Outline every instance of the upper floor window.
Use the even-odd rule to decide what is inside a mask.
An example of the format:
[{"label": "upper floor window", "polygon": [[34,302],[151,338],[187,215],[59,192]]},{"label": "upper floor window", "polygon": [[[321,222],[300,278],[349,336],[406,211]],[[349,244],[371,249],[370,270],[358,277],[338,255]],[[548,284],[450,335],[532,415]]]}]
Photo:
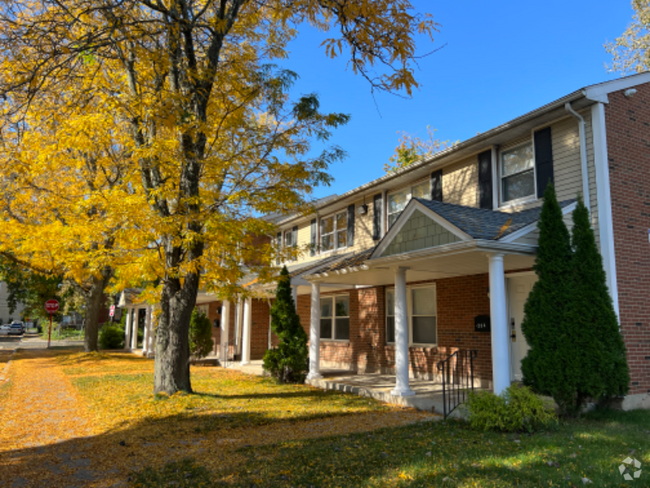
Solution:
[{"label": "upper floor window", "polygon": [[501,192],[501,202],[505,203],[528,198],[535,195],[535,166],[532,142],[501,152],[500,164]]},{"label": "upper floor window", "polygon": [[291,230],[286,230],[284,234],[284,248],[291,247],[297,244],[297,242],[294,242],[294,237],[295,239],[294,232]]},{"label": "upper floor window", "polygon": [[424,181],[415,185],[414,185],[388,195],[388,227],[390,228],[397,219],[399,215],[413,197],[427,199],[431,199],[431,190],[429,181]]},{"label": "upper floor window", "polygon": [[347,210],[331,216],[321,219],[320,224],[320,247],[322,252],[343,248],[348,246]]}]

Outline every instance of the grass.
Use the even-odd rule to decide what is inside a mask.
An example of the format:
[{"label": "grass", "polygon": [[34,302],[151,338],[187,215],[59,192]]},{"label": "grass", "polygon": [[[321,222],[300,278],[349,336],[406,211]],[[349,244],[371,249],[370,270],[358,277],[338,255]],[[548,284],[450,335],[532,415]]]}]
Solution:
[{"label": "grass", "polygon": [[[54,323],[52,327],[51,341],[68,340],[83,340],[83,331],[75,328],[61,328],[59,329],[58,325]],[[49,322],[42,321],[41,324],[43,330],[39,337],[44,340],[48,340],[49,330]]]},{"label": "grass", "polygon": [[196,486],[213,486],[360,487],[442,487],[447,486],[478,487],[599,486],[648,486],[645,472],[636,483],[625,481],[617,468],[627,456],[636,458],[646,465],[650,462],[649,440],[650,412],[609,412],[593,413],[580,420],[561,424],[552,431],[531,435],[480,433],[469,429],[466,423],[460,421],[440,422],[424,422],[409,426],[380,430],[373,432],[239,449],[247,461],[234,469],[222,469],[213,474],[209,482],[202,477],[205,467],[190,458],[170,469],[171,465],[156,471],[150,469],[135,473],[138,486],[170,486],[184,478],[197,480]]},{"label": "grass", "polygon": [[[550,430],[530,435],[475,432],[464,421],[437,421],[429,414],[393,407],[349,394],[326,392],[302,385],[276,385],[270,380],[212,367],[191,367],[194,393],[153,398],[153,361],[123,353],[89,354],[53,351],[54,362],[75,389],[94,425],[94,434],[32,454],[52,459],[83,455],[117,480],[141,487],[378,487],[506,487],[587,486],[622,487],[647,486],[650,474],[643,472],[639,480],[628,482],[619,474],[618,467],[628,455],[647,465],[650,461],[650,411],[596,411],[579,420],[559,423]],[[56,481],[56,475],[42,468],[38,476]],[[14,462],[38,466],[27,457],[17,457]]]}]

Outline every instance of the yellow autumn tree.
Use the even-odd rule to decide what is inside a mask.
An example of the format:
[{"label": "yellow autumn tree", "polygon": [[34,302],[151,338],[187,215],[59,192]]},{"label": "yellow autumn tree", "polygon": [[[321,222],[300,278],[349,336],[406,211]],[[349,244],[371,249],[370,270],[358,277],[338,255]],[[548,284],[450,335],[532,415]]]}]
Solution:
[{"label": "yellow autumn tree", "polygon": [[394,172],[409,166],[414,163],[428,158],[437,153],[458,144],[458,141],[442,140],[435,137],[436,130],[427,125],[427,138],[425,139],[402,131],[393,154],[389,159],[389,162],[384,165],[384,169],[387,173]]},{"label": "yellow autumn tree", "polygon": [[605,48],[613,57],[612,65],[609,67],[611,71],[617,71],[626,74],[630,74],[650,70],[650,0],[632,0],[632,7],[634,12],[632,21],[622,35],[613,42],[605,44]]},{"label": "yellow autumn tree", "polygon": [[126,173],[128,160],[119,139],[116,125],[110,113],[91,106],[98,101],[90,97],[80,103],[77,99],[70,101],[66,92],[56,97],[40,97],[31,101],[32,108],[15,121],[6,120],[0,143],[0,219],[3,223],[3,238],[0,242],[0,252],[7,258],[40,274],[63,277],[82,295],[84,302],[84,347],[86,351],[97,351],[98,320],[107,287],[115,266],[133,246],[128,232],[128,207],[137,208],[147,202],[134,200],[134,192],[128,188]]},{"label": "yellow autumn tree", "polygon": [[[331,130],[347,121],[347,115],[320,113],[317,96],[307,95],[292,102],[287,93],[296,74],[275,67],[272,61],[288,57],[287,45],[306,24],[333,34],[323,45],[326,57],[348,56],[353,72],[365,77],[373,90],[402,91],[409,95],[417,86],[413,73],[417,36],[431,37],[437,27],[429,15],[416,13],[408,0],[109,0],[14,0],[1,2],[0,95],[4,95],[3,119],[16,123],[34,108],[34,102],[65,92],[70,100],[93,96],[88,113],[110,112],[116,133],[127,135],[120,140],[128,159],[129,189],[145,203],[132,211],[129,231],[142,248],[119,265],[118,278],[122,286],[131,280],[159,283],[160,310],[156,334],[154,392],[191,391],[188,334],[190,318],[200,286],[211,288],[225,296],[237,290],[238,281],[246,271],[260,272],[260,279],[270,279],[274,251],[270,243],[259,245],[256,237],[274,233],[273,224],[259,216],[270,213],[304,210],[313,186],[329,183],[328,165],[342,156],[341,150],[332,147],[313,157],[310,152],[312,140],[328,140]],[[119,208],[107,208],[107,217],[119,212]]]}]

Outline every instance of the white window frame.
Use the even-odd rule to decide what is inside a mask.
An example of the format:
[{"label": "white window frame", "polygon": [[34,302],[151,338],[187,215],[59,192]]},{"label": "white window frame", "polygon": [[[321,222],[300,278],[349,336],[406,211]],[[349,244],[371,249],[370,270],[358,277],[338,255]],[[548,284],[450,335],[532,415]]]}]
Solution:
[{"label": "white window frame", "polygon": [[[516,206],[537,200],[537,176],[535,146],[532,136],[529,141],[504,149],[499,149],[497,156],[497,193],[499,201],[499,208],[501,209]],[[534,189],[533,194],[513,200],[504,201],[503,182],[502,159],[504,153],[512,151],[527,145],[531,145],[532,149],[533,168],[525,171],[532,171],[533,175],[533,183]],[[523,170],[522,172],[509,175],[506,177],[510,177],[524,172]]]},{"label": "white window frame", "polygon": [[[350,342],[351,328],[350,305],[350,293],[346,294],[340,294],[321,296],[320,298],[319,307],[321,306],[321,302],[325,300],[331,300],[332,304],[332,317],[321,317],[320,320],[330,318],[332,322],[332,326],[331,328],[332,334],[330,338],[319,337],[321,341],[348,343]],[[348,318],[348,339],[335,339],[336,335],[336,318],[343,319]],[[348,316],[336,316],[336,298],[346,297],[348,301]]]},{"label": "white window frame", "polygon": [[[439,326],[437,301],[438,300],[436,283],[424,283],[426,284],[412,285],[407,285],[406,289],[407,303],[407,313],[408,331],[409,347],[437,347],[438,343],[417,343],[413,342],[413,304],[412,291],[415,289],[420,289],[433,288],[435,298],[436,326],[436,339],[439,339]],[[395,287],[387,287],[385,291],[386,295],[385,299],[386,305],[385,319],[384,324],[385,324],[386,344],[394,346],[396,342],[388,342],[388,324],[389,310],[387,305],[388,303],[388,293],[393,293],[395,303]]]},{"label": "white window frame", "polygon": [[[320,254],[324,254],[342,249],[345,249],[349,247],[349,236],[347,235],[348,227],[348,213],[347,209],[344,209],[320,218],[318,222],[318,248]],[[332,233],[322,234],[322,222],[330,218],[333,218],[333,229]],[[332,235],[333,245],[332,249],[324,250],[322,243],[323,235]],[[346,245],[339,247],[338,244],[338,232],[346,231]],[[344,214],[345,220],[345,229],[337,229],[337,217]]]},{"label": "white window frame", "polygon": [[423,180],[415,182],[409,186],[399,188],[388,193],[387,192],[385,205],[386,209],[386,216],[387,232],[392,226],[390,221],[391,215],[399,215],[404,209],[396,212],[390,213],[390,196],[399,193],[405,190],[408,190],[408,193],[406,201],[405,208],[413,197],[413,188],[424,184],[428,184],[428,197],[427,199],[431,200],[431,183],[430,179],[428,180]]},{"label": "white window frame", "polygon": [[[283,248],[291,247],[295,247],[297,243],[293,241],[293,237],[294,231],[293,233],[293,228],[286,230],[283,233]],[[292,240],[291,244],[287,244],[287,236],[290,235]]]}]

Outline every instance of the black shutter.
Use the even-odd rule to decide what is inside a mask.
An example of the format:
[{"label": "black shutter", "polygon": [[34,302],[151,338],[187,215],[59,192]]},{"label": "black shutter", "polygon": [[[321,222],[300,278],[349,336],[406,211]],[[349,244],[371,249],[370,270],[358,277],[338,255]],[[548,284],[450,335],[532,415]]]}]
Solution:
[{"label": "black shutter", "polygon": [[[276,247],[279,253],[282,248],[282,232],[278,232],[276,236]],[[280,264],[281,261],[278,257],[276,260],[276,265]]]},{"label": "black shutter", "polygon": [[314,256],[316,254],[317,238],[317,219],[312,219],[310,224],[311,230],[311,241],[310,256]]},{"label": "black shutter", "polygon": [[478,154],[478,166],[479,188],[479,207],[483,209],[493,209],[493,193],[492,170],[492,150],[488,150]]},{"label": "black shutter", "polygon": [[347,232],[348,246],[354,246],[355,220],[355,206],[356,205],[352,204],[348,206],[347,213]]},{"label": "black shutter", "polygon": [[298,226],[294,226],[292,229],[292,239],[293,247],[297,247],[298,233]]},{"label": "black shutter", "polygon": [[442,175],[442,170],[439,170],[431,173],[431,199],[438,201],[443,201]]},{"label": "black shutter", "polygon": [[383,213],[383,203],[382,194],[378,194],[373,197],[373,240],[379,240],[381,237],[381,225]]},{"label": "black shutter", "polygon": [[534,132],[535,156],[535,163],[537,191],[537,197],[540,198],[544,195],[545,190],[549,182],[554,183],[553,161],[552,148],[551,127]]}]

